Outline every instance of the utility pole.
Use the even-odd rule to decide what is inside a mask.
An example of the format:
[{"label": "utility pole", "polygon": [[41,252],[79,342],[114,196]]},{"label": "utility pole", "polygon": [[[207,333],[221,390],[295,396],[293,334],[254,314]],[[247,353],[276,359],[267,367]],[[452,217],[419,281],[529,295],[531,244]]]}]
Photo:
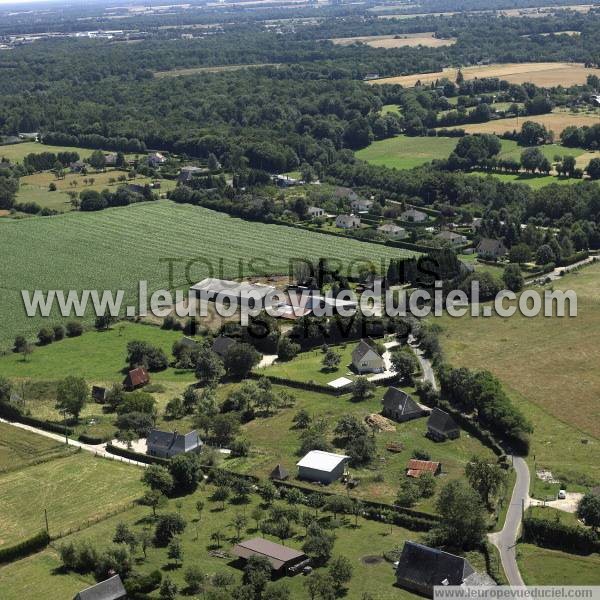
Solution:
[{"label": "utility pole", "polygon": [[48,518],[47,509],[44,509],[44,515],[45,519],[46,531],[49,537],[49,527]]}]

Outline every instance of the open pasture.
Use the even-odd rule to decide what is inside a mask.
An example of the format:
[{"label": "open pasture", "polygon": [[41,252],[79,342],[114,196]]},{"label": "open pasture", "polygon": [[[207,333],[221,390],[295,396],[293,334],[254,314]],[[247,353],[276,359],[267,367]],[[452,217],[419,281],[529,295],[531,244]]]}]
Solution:
[{"label": "open pasture", "polygon": [[[288,227],[246,221],[203,208],[164,201],[143,203],[91,213],[72,212],[50,218],[35,217],[19,220],[0,219],[0,247],[5,267],[0,289],[0,312],[4,325],[0,334],[0,347],[7,348],[18,333],[33,337],[40,327],[61,320],[54,311],[53,318],[28,318],[23,307],[21,290],[125,290],[124,302],[135,305],[140,280],[148,281],[148,291],[172,287],[185,288],[207,276],[230,278],[246,277],[255,274],[288,274],[291,259],[310,259],[316,262],[321,257],[338,260],[347,268],[353,260],[360,259],[380,263],[412,252]],[[173,279],[169,280],[169,259],[173,259]]]},{"label": "open pasture", "polygon": [[[461,69],[466,80],[489,77],[495,77],[516,84],[530,82],[542,87],[551,87],[561,85],[566,86],[586,83],[587,76],[592,74],[600,75],[600,69],[588,68],[578,63],[541,62],[537,63],[521,63],[493,64],[481,66],[469,66]],[[373,85],[386,84],[400,84],[406,87],[413,87],[419,82],[427,84],[447,77],[451,82],[456,80],[458,69],[453,67],[449,67],[441,71],[430,73],[422,73],[378,79],[368,82]]]},{"label": "open pasture", "polygon": [[71,528],[78,527],[87,520],[100,518],[137,499],[142,493],[139,468],[120,462],[97,458],[83,451],[74,455],[6,474],[0,476],[0,545],[11,544],[36,533],[45,527],[44,508],[48,514],[50,534],[55,535]]},{"label": "open pasture", "polygon": [[22,162],[25,156],[31,153],[39,154],[45,152],[57,153],[60,152],[77,152],[81,159],[88,158],[94,150],[75,147],[48,145],[36,142],[22,142],[24,143],[13,144],[0,146],[0,158],[5,158],[13,162]]},{"label": "open pasture", "polygon": [[490,370],[502,381],[513,400],[531,420],[535,428],[530,459],[560,475],[568,475],[572,481],[581,480],[600,482],[600,370],[593,368],[600,356],[596,333],[600,326],[600,306],[597,299],[600,292],[600,265],[596,264],[569,275],[554,283],[556,289],[575,290],[578,301],[578,313],[576,317],[524,317],[517,314],[510,318],[491,317],[487,318],[443,318],[440,322],[445,330],[441,339],[446,359],[451,365]]},{"label": "open pasture", "polygon": [[444,39],[434,37],[434,32],[425,32],[421,33],[374,36],[362,36],[346,38],[334,38],[330,40],[336,45],[347,46],[357,43],[361,43],[376,48],[386,48],[415,47],[419,46],[432,47],[442,47],[452,45],[457,42],[455,38],[448,38]]}]

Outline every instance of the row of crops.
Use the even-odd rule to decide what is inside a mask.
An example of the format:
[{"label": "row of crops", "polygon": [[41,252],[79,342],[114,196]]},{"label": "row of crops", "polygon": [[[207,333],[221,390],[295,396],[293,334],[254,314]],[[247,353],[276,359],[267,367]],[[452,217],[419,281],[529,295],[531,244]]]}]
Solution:
[{"label": "row of crops", "polygon": [[137,297],[138,281],[147,280],[149,290],[169,288],[170,279],[175,287],[187,287],[188,280],[195,282],[207,276],[234,278],[258,274],[284,274],[289,272],[290,259],[308,259],[316,262],[321,256],[337,262],[346,270],[365,261],[371,261],[379,265],[394,257],[402,256],[407,251],[281,226],[250,222],[198,207],[162,201],[106,210],[96,213],[71,213],[50,218],[35,218],[0,222],[0,251],[3,257],[3,276],[0,282],[0,308],[3,326],[0,332],[0,347],[6,347],[18,333],[34,334],[48,319],[25,317],[20,293],[22,289],[126,290],[126,299],[132,301]]}]

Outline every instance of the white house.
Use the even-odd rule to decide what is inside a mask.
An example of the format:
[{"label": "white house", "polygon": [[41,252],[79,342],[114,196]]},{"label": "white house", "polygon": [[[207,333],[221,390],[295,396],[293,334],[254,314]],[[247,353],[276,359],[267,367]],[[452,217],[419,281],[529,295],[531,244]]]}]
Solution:
[{"label": "white house", "polygon": [[426,221],[428,217],[426,213],[419,211],[415,209],[410,209],[403,212],[399,217],[404,221],[412,222],[421,223]]},{"label": "white house", "polygon": [[454,247],[462,246],[468,242],[468,240],[466,236],[452,232],[447,230],[443,230],[434,237],[441,242],[448,243]]},{"label": "white house", "polygon": [[312,219],[326,216],[325,210],[319,207],[314,206],[310,206],[307,210],[307,215]]},{"label": "white house", "polygon": [[358,373],[379,373],[385,371],[385,364],[384,360],[374,347],[373,342],[370,340],[362,339],[355,348],[352,353],[352,364]]},{"label": "white house", "polygon": [[148,164],[153,167],[156,167],[164,164],[167,160],[163,154],[157,152],[149,155],[147,161],[148,159]]},{"label": "white house", "polygon": [[367,212],[372,209],[373,204],[373,200],[361,198],[357,198],[351,202],[351,207],[353,211],[360,212]]},{"label": "white house", "polygon": [[335,223],[336,227],[346,229],[359,228],[361,223],[360,217],[355,215],[338,215]]},{"label": "white house", "polygon": [[408,237],[408,232],[402,227],[392,223],[386,223],[377,227],[377,231],[391,238],[402,240]]},{"label": "white house", "polygon": [[343,455],[317,450],[309,451],[297,464],[298,470],[298,477],[305,480],[326,483],[331,483],[339,478],[343,475],[349,456]]}]

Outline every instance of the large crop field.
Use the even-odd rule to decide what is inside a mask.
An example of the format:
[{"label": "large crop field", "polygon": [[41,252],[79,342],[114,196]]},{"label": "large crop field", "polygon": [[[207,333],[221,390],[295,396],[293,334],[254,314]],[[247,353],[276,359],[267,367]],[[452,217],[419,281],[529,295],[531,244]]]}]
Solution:
[{"label": "large crop field", "polygon": [[77,152],[82,159],[89,157],[94,150],[75,147],[47,145],[35,142],[22,142],[24,143],[6,145],[0,146],[0,158],[5,158],[13,162],[21,162],[25,156],[31,153],[35,153],[50,152],[54,153],[63,152]]},{"label": "large crop field", "polygon": [[578,316],[570,318],[524,317],[516,315],[509,319],[495,318],[444,318],[441,322],[444,328],[442,343],[446,359],[450,364],[478,369],[489,369],[499,377],[513,399],[531,419],[535,428],[530,460],[566,476],[572,481],[588,479],[600,482],[600,372],[595,366],[600,358],[600,350],[596,333],[600,327],[600,307],[598,300],[600,289],[600,265],[596,264],[569,275],[554,284],[555,289],[573,289],[578,295]]},{"label": "large crop field", "polygon": [[[537,63],[513,63],[466,67],[461,70],[466,80],[488,77],[495,77],[516,84],[531,82],[541,87],[566,86],[586,83],[587,76],[592,74],[599,75],[600,69],[588,68],[579,63],[541,62]],[[383,78],[368,82],[375,85],[382,84],[400,84],[406,87],[415,86],[419,81],[423,84],[434,82],[442,78],[447,78],[452,81],[456,80],[458,68],[448,67],[442,71],[429,73],[422,73],[400,76]]]},{"label": "large crop field", "polygon": [[579,127],[590,126],[600,123],[600,116],[591,114],[572,113],[564,112],[549,113],[551,114],[522,117],[514,117],[489,121],[484,123],[461,125],[459,129],[463,129],[468,133],[489,133],[502,134],[508,131],[512,132],[513,130],[520,131],[522,124],[526,121],[533,121],[544,125],[549,131],[553,131],[557,138],[564,129],[569,126],[575,126]]},{"label": "large crop field", "polygon": [[142,493],[139,468],[126,464],[106,459],[97,458],[87,453],[81,452],[74,455],[6,474],[0,476],[0,545],[10,544],[36,533],[45,527],[44,509],[47,510],[51,536],[82,525],[87,521],[100,518],[137,499]]},{"label": "large crop field", "polygon": [[[347,267],[351,261],[361,259],[380,263],[408,252],[402,250],[281,226],[245,221],[203,208],[160,201],[110,209],[95,213],[70,213],[48,218],[37,217],[20,220],[0,220],[0,252],[3,258],[3,277],[0,283],[0,303],[3,326],[0,335],[0,347],[7,347],[17,334],[35,334],[42,324],[48,324],[48,319],[27,317],[23,308],[20,290],[124,290],[126,301],[135,302],[140,279],[147,281],[149,290],[169,288],[169,260],[174,260],[172,286],[185,288],[207,276],[234,278],[263,273],[288,274],[292,258],[317,260],[322,257],[338,260]],[[186,264],[196,259],[186,274]]]},{"label": "large crop field", "polygon": [[443,39],[434,37],[434,32],[425,32],[421,33],[374,36],[368,36],[344,38],[335,38],[331,40],[334,44],[345,46],[357,43],[362,43],[369,46],[377,48],[388,48],[411,47],[423,46],[428,47],[440,47],[452,45],[456,43],[456,39],[452,38]]}]

